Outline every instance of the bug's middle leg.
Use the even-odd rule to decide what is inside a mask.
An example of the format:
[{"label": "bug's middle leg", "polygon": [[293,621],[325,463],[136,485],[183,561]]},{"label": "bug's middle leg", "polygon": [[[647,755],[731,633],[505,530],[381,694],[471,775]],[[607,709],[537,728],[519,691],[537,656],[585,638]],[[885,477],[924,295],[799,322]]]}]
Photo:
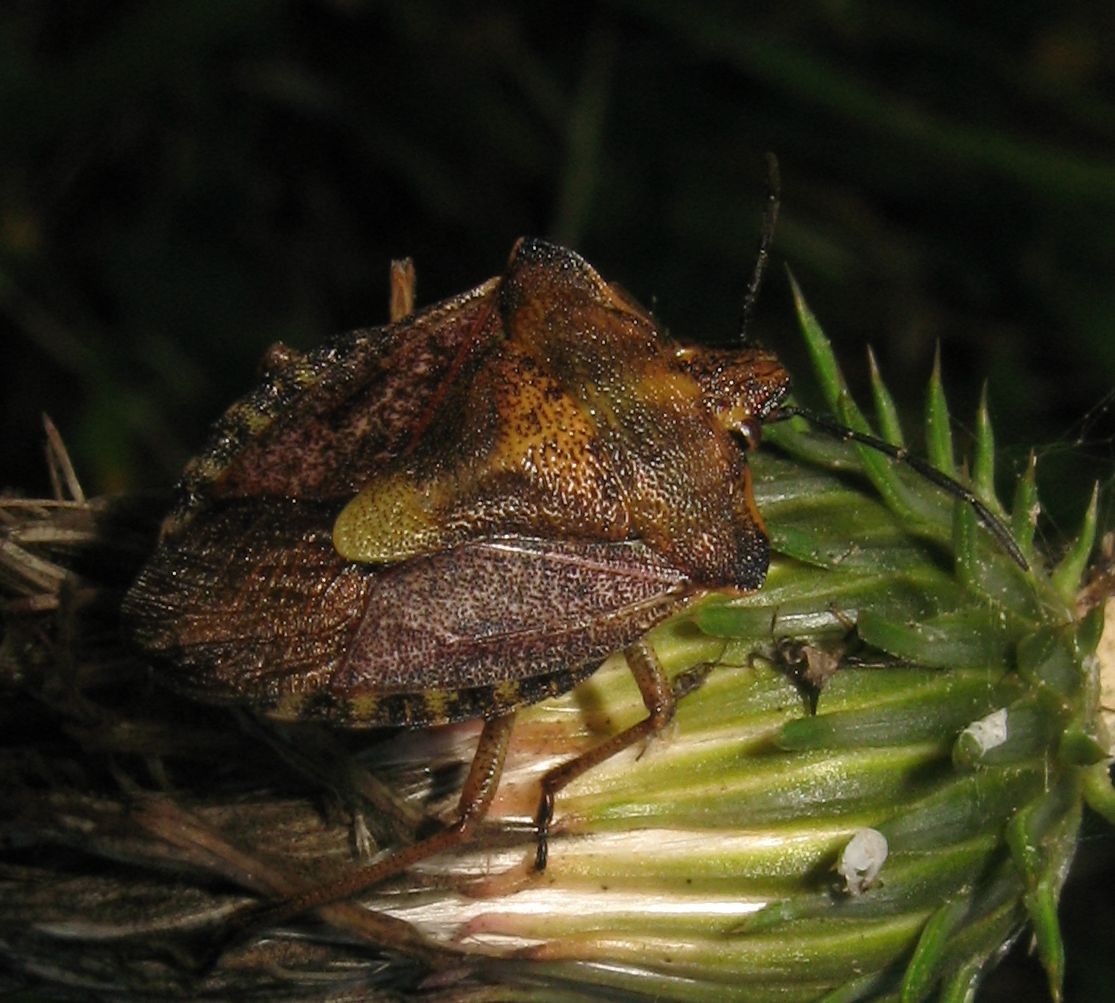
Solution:
[{"label": "bug's middle leg", "polygon": [[555,795],[574,780],[628,747],[660,732],[673,718],[678,700],[699,687],[713,666],[709,663],[701,664],[680,674],[671,683],[650,644],[640,639],[624,649],[624,656],[638,686],[649,715],[637,723],[548,772],[542,777],[540,801],[535,817],[537,841],[535,868],[539,872],[545,869],[548,857],[548,836],[553,815]]}]

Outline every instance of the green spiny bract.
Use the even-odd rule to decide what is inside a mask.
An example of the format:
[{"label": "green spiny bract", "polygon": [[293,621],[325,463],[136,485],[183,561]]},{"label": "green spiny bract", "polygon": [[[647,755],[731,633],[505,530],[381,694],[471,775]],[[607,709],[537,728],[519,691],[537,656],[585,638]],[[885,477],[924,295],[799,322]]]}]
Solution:
[{"label": "green spiny bract", "polygon": [[[1072,604],[1095,538],[1095,505],[1060,565],[1046,572],[1033,543],[1037,505],[1032,462],[1021,477],[1010,514],[994,499],[992,433],[985,406],[980,409],[970,484],[1010,527],[1032,570],[1020,569],[971,510],[899,463],[868,448],[818,437],[790,422],[770,429],[755,465],[755,491],[776,554],[765,588],[743,598],[712,597],[652,634],[663,662],[674,672],[710,658],[718,663],[702,688],[679,706],[676,735],[596,770],[572,787],[563,802],[546,875],[503,894],[499,874],[523,853],[502,838],[444,863],[431,884],[450,880],[491,897],[428,904],[430,877],[414,880],[415,911],[393,899],[393,909],[485,956],[482,978],[540,999],[631,997],[686,1000],[966,1000],[1007,945],[1030,930],[1054,999],[1059,997],[1065,959],[1055,907],[1076,843],[1085,795],[1111,817],[1105,759],[1108,742],[1097,719],[1100,610],[1079,618]],[[560,758],[639,717],[641,702],[617,665],[570,694],[527,711],[507,776],[503,810],[509,818],[523,812],[514,792],[529,790],[540,749]],[[849,395],[823,334],[795,288],[800,318],[832,413],[857,430],[872,431]],[[936,369],[928,392],[927,449],[934,466],[957,478],[946,401]],[[872,362],[875,408],[883,438],[902,444],[895,407]],[[851,841],[872,832],[878,858],[857,872],[841,862]]]}]

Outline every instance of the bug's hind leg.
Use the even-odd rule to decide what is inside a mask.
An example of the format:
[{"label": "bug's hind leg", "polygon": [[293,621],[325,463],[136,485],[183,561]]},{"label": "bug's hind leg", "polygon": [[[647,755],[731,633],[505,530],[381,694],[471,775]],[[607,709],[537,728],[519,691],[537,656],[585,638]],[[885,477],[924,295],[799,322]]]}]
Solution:
[{"label": "bug's hind leg", "polygon": [[339,901],[349,899],[389,878],[399,874],[418,862],[446,851],[466,841],[488,813],[502,773],[515,716],[512,712],[485,722],[458,804],[455,820],[447,827],[416,843],[399,849],[368,865],[344,874],[334,881],[306,888],[261,908],[251,908],[246,915],[234,916],[226,939],[218,949],[218,953],[233,943],[249,940],[267,928]]},{"label": "bug's hind leg", "polygon": [[678,700],[699,687],[711,669],[711,663],[704,663],[682,673],[670,682],[650,645],[644,640],[639,640],[624,649],[624,656],[638,686],[648,713],[646,718],[550,771],[542,777],[540,801],[535,817],[537,837],[535,868],[539,872],[545,869],[548,857],[548,836],[554,810],[555,795],[574,780],[628,747],[660,732],[673,718]]}]

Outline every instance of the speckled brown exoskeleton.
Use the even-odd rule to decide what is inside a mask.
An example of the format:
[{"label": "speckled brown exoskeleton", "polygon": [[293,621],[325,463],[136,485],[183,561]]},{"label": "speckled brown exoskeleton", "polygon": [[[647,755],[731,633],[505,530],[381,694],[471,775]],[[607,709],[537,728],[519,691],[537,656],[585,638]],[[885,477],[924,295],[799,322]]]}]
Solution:
[{"label": "speckled brown exoskeleton", "polygon": [[353,887],[372,883],[462,839],[486,812],[497,785],[516,708],[572,688],[614,651],[623,650],[648,708],[648,718],[545,776],[540,797],[538,866],[543,867],[554,793],[588,768],[663,727],[672,716],[676,692],[641,635],[707,588],[758,589],[766,576],[769,546],[751,491],[745,451],[788,392],[788,375],[771,352],[752,347],[718,351],[678,346],[666,337],[647,313],[571,251],[537,239],[518,242],[502,277],[384,327],[348,333],[300,357],[274,352],[262,383],[220,418],[207,449],[187,467],[158,549],[126,597],[124,616],[131,637],[170,686],[204,701],[236,703],[281,720],[321,720],[340,727],[427,726],[479,717],[486,721],[453,826],[351,877]]}]

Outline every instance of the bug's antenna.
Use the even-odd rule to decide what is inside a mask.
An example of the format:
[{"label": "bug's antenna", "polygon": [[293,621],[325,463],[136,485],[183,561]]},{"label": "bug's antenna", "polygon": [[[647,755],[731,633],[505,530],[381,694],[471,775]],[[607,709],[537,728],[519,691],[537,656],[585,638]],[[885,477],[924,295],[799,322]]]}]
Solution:
[{"label": "bug's antenna", "polygon": [[748,344],[748,331],[752,315],[757,304],[764,274],[768,262],[780,207],[781,195],[780,173],[777,157],[768,151],[765,155],[767,174],[767,191],[759,244],[752,274],[746,290],[740,316],[739,339],[742,344]]},{"label": "bug's antenna", "polygon": [[968,487],[938,469],[924,459],[873,435],[860,432],[826,417],[796,406],[781,407],[767,422],[776,422],[797,416],[803,418],[816,428],[842,440],[856,442],[874,449],[906,465],[953,496],[970,505],[979,519],[1022,570],[1029,571],[1029,564],[1005,523]]}]

